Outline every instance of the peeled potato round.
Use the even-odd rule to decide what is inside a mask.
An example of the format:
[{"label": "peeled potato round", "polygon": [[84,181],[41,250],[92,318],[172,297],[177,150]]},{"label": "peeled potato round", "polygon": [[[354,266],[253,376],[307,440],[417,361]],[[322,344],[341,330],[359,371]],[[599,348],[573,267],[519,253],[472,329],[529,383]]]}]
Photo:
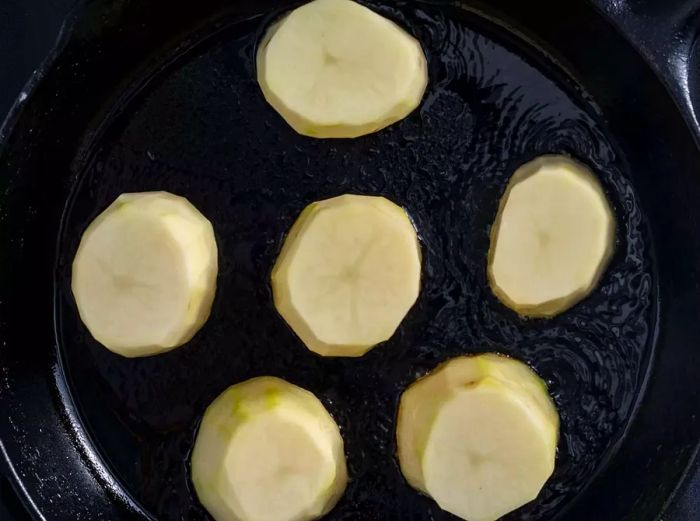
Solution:
[{"label": "peeled potato round", "polygon": [[416,232],[405,210],[383,197],[344,195],[311,204],[302,212],[289,233],[272,273],[272,290],[277,310],[310,350],[324,356],[361,356],[377,344],[390,338],[418,297],[420,286],[420,252]]},{"label": "peeled potato round", "polygon": [[488,263],[488,277],[493,292],[504,304],[524,316],[543,317],[555,315],[571,307],[587,296],[598,282],[612,254],[615,237],[615,227],[613,213],[598,180],[588,168],[569,158],[561,156],[543,156],[520,167],[512,177],[501,202],[497,217],[492,229]]},{"label": "peeled potato round", "polygon": [[166,192],[124,193],[91,223],[83,234],[72,268],[72,289],[81,319],[95,339],[114,352],[127,357],[147,356],[167,351],[190,340],[207,320],[216,289],[217,265],[217,247],[211,223],[186,199]]},{"label": "peeled potato round", "polygon": [[294,10],[269,29],[258,50],[257,59],[258,82],[266,99],[294,130],[301,134],[321,138],[351,138],[374,132],[404,118],[419,105],[427,84],[427,67],[425,57],[418,41],[392,22],[361,5],[349,0],[315,0]]},{"label": "peeled potato round", "polygon": [[336,424],[319,400],[311,393],[278,378],[260,377],[232,386],[222,393],[207,409],[196,438],[191,461],[191,476],[198,498],[216,521],[309,521],[320,517],[332,509],[344,491],[347,481],[346,465],[342,438]]},{"label": "peeled potato round", "polygon": [[374,346],[390,338],[416,300],[419,292],[421,267],[418,239],[410,219],[402,208],[382,197],[345,195],[311,204],[304,210],[291,229],[272,272],[272,286],[275,305],[278,311],[309,349],[324,356],[361,356]]},{"label": "peeled potato round", "polygon": [[520,362],[497,355],[454,358],[410,386],[401,396],[397,426],[398,456],[402,472],[410,485],[433,498],[441,508],[468,521],[493,521],[534,499],[553,471],[558,438],[559,418],[545,385],[533,371]]}]

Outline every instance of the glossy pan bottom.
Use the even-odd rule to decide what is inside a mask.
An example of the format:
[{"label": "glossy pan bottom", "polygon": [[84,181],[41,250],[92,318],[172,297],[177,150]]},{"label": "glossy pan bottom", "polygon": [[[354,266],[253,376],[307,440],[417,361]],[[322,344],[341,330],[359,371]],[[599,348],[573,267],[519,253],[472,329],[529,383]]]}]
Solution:
[{"label": "glossy pan bottom", "polygon": [[[522,509],[513,519],[544,519],[565,508],[605,462],[632,417],[650,358],[655,312],[655,282],[644,219],[631,184],[629,166],[593,100],[553,60],[484,19],[461,10],[423,6],[379,10],[419,37],[429,60],[429,87],[422,106],[404,121],[378,133],[355,140],[316,140],[296,135],[266,103],[255,80],[254,57],[259,34],[274,14],[229,24],[182,53],[121,106],[90,146],[65,213],[60,238],[57,299],[61,356],[80,415],[114,474],[136,500],[160,519],[206,519],[188,480],[188,456],[199,419],[208,403],[227,386],[258,375],[277,375],[314,392],[330,409],[345,437],[350,477],[347,493],[327,519],[447,519],[451,517],[406,485],[395,462],[394,422],[398,397],[408,384],[447,358],[493,350],[527,361],[549,384],[563,420],[556,473],[537,502]],[[119,193],[162,189],[188,197],[214,224],[221,256],[217,296],[209,322],[189,345],[158,357],[130,360],[113,355],[94,342],[78,320],[70,292],[70,266],[82,231]],[[307,203],[345,193],[382,194],[406,208],[422,238],[423,270],[421,297],[394,337],[359,360],[320,358],[307,351],[274,310],[268,279],[286,231]],[[580,305],[552,320],[523,320],[507,309],[490,294],[485,275],[489,231],[501,196],[514,169],[539,155],[555,153],[573,156],[597,171],[615,210],[618,227],[616,254],[599,287]]]}]

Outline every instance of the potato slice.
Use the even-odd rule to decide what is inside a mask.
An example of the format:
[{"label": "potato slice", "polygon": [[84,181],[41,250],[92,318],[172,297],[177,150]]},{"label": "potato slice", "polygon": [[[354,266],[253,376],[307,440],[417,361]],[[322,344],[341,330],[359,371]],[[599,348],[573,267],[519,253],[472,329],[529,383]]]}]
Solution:
[{"label": "potato slice", "polygon": [[350,138],[372,133],[404,118],[419,105],[427,84],[427,67],[425,57],[418,41],[392,22],[361,5],[349,0],[316,0],[296,9],[270,28],[259,46],[257,57],[258,82],[266,99],[294,130],[301,134],[321,138]]},{"label": "potato slice", "polygon": [[524,316],[541,317],[553,316],[571,307],[587,296],[597,284],[612,254],[615,240],[615,225],[612,211],[599,182],[591,171],[576,161],[562,156],[543,156],[518,168],[508,185],[491,232],[491,242],[488,259],[488,278],[493,292],[507,306]]},{"label": "potato slice", "polygon": [[310,204],[302,213],[290,231],[272,273],[272,289],[277,310],[310,350],[325,356],[361,356],[374,346],[390,338],[416,300],[419,292],[421,267],[418,239],[412,223],[403,209],[382,197],[346,195]]},{"label": "potato slice", "polygon": [[309,392],[278,378],[261,376],[232,386],[225,391],[207,408],[195,441],[191,463],[191,476],[198,498],[216,521],[305,521],[315,519],[330,511],[345,491],[347,476],[343,442],[338,427],[319,400]]},{"label": "potato slice", "polygon": [[127,357],[147,356],[167,351],[190,340],[207,320],[216,289],[217,265],[217,247],[211,223],[186,199],[165,192],[123,194],[90,224],[83,235],[72,266],[72,289],[81,319],[95,339],[114,352]]},{"label": "potato slice", "polygon": [[542,381],[530,368],[520,362],[497,355],[454,358],[410,386],[401,397],[397,426],[398,456],[402,472],[410,485],[433,498],[441,508],[468,521],[492,521],[534,499],[553,471],[558,437],[559,417]]}]

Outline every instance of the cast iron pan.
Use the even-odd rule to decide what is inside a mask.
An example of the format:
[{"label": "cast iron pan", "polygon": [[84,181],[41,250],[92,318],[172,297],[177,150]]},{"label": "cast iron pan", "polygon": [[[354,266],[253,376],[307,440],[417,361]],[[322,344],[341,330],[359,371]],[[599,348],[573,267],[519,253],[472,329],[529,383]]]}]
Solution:
[{"label": "cast iron pan", "polygon": [[[258,375],[279,375],[316,393],[334,415],[345,439],[351,483],[330,520],[405,520],[454,519],[406,485],[395,462],[394,423],[399,392],[443,360],[459,354],[498,351],[528,362],[548,382],[561,415],[562,429],[556,472],[538,499],[506,518],[513,520],[657,520],[696,451],[700,437],[700,315],[699,152],[686,74],[695,12],[668,11],[666,34],[680,34],[667,63],[646,64],[596,6],[574,1],[405,2],[367,4],[418,36],[428,57],[430,84],[421,107],[404,121],[376,134],[353,140],[316,140],[296,135],[265,102],[255,81],[255,47],[267,24],[295,4],[288,2],[95,0],[74,11],[52,58],[24,93],[3,129],[0,156],[0,387],[2,455],[9,475],[38,520],[208,519],[188,480],[189,454],[200,418],[207,404],[228,385]],[[189,344],[168,354],[144,359],[123,359],[98,346],[80,323],[70,291],[70,265],[84,227],[121,192],[164,189],[187,197],[214,223],[220,252],[219,287],[210,320]],[[311,201],[347,192],[385,195],[408,209],[423,242],[422,295],[394,337],[361,359],[323,359],[308,352],[273,309],[268,280],[285,233],[303,207]],[[597,171],[617,215],[618,241],[614,258],[597,291],[573,309],[551,320],[523,320],[500,304],[487,288],[485,270],[489,228],[508,179],[517,166],[544,153],[568,154]],[[601,2],[601,9],[628,10],[644,48],[663,24],[654,22],[652,3]],[[656,77],[670,66],[680,80],[670,85]],[[669,88],[682,96],[680,107],[673,103]]]}]

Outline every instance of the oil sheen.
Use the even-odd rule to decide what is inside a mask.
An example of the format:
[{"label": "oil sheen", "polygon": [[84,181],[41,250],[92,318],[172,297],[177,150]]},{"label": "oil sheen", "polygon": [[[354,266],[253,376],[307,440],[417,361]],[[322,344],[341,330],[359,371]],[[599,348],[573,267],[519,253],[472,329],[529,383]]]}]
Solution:
[{"label": "oil sheen", "polygon": [[[315,393],[332,413],[344,437],[351,481],[343,498],[327,520],[433,520],[454,518],[407,486],[396,463],[394,433],[398,397],[406,386],[448,357],[494,350],[528,362],[548,383],[562,418],[556,470],[539,499],[507,517],[512,520],[547,520],[564,509],[610,457],[632,417],[651,358],[656,287],[647,232],[622,151],[617,148],[596,105],[556,63],[523,40],[479,16],[457,8],[376,8],[420,39],[429,62],[429,86],[421,106],[406,119],[378,133],[352,140],[317,140],[296,135],[266,103],[255,80],[255,48],[265,26],[276,14],[233,23],[205,38],[153,74],[147,85],[125,102],[89,146],[89,154],[66,211],[59,250],[57,314],[61,362],[79,413],[99,453],[126,490],[158,519],[208,520],[189,482],[189,456],[197,426],[206,406],[227,386],[258,375],[280,376]],[[214,225],[220,253],[218,290],[209,321],[190,343],[169,353],[146,359],[121,359],[96,343],[80,322],[70,292],[70,268],[81,234],[89,222],[122,192],[165,190],[187,197]],[[422,290],[418,300],[392,339],[359,359],[321,358],[310,353],[285,324],[273,306],[268,278],[286,232],[307,203],[345,193],[381,194],[406,208],[419,232],[423,259]],[[503,306],[491,293],[485,276],[490,227],[510,175],[518,166],[542,154],[567,154],[590,166],[600,178],[617,218],[616,252],[599,286],[581,303],[551,320],[524,320]]]}]

